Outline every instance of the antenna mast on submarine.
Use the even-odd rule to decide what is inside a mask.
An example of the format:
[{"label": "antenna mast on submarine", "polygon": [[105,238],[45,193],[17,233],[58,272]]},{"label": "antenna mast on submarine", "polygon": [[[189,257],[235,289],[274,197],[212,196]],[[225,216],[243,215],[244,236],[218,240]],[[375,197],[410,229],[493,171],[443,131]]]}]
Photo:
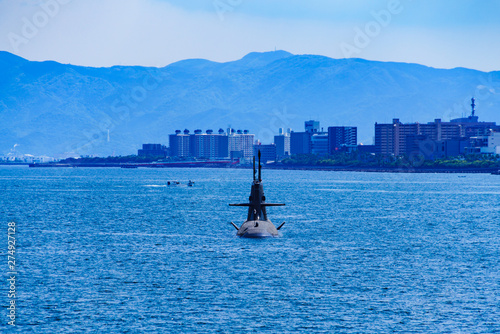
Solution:
[{"label": "antenna mast on submarine", "polygon": [[262,182],[261,175],[261,152],[259,149],[258,154],[258,161],[259,165],[258,168],[259,166],[258,173],[258,178],[259,182]]},{"label": "antenna mast on submarine", "polygon": [[257,180],[256,179],[256,175],[255,160],[255,155],[253,158],[253,181]]}]

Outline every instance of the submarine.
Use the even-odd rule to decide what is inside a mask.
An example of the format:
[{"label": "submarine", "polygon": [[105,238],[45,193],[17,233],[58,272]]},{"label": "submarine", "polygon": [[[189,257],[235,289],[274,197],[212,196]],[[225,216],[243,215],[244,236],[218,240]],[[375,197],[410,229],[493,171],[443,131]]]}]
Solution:
[{"label": "submarine", "polygon": [[286,222],[283,222],[277,229],[267,217],[266,207],[279,206],[283,206],[286,204],[278,203],[266,203],[262,182],[261,173],[261,162],[260,164],[261,153],[259,149],[258,154],[259,163],[258,168],[258,178],[256,178],[255,155],[253,158],[253,181],[248,203],[236,204],[229,204],[229,206],[235,206],[248,207],[248,211],[247,220],[239,227],[232,222],[230,223],[236,228],[237,232],[236,235],[243,238],[259,238],[278,237],[278,232]]}]

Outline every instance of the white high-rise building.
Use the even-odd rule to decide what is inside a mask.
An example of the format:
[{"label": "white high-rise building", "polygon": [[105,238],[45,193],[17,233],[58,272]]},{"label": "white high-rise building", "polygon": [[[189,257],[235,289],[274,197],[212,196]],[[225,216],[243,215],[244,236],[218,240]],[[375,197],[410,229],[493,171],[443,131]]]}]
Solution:
[{"label": "white high-rise building", "polygon": [[239,129],[235,134],[233,129],[229,129],[228,134],[229,132],[229,149],[231,157],[237,157],[246,159],[251,160],[253,156],[253,150],[254,134],[250,134],[248,130],[240,131]]}]

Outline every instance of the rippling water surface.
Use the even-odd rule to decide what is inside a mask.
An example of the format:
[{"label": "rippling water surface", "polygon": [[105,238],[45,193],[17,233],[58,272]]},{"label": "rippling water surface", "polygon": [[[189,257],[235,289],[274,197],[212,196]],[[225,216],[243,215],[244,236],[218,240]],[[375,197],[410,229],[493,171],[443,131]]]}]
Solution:
[{"label": "rippling water surface", "polygon": [[[243,333],[251,332],[358,333],[418,332],[423,333],[490,333],[500,331],[500,177],[492,175],[420,174],[391,174],[311,171],[263,171],[266,196],[270,202],[286,202],[286,207],[269,208],[269,216],[275,224],[286,221],[280,238],[261,240],[238,239],[229,221],[241,224],[247,215],[244,208],[229,208],[228,203],[246,202],[250,191],[251,171],[218,169],[31,169],[23,167],[0,167],[0,217],[5,241],[8,221],[17,221],[18,309],[17,332],[56,333],[86,332]],[[6,241],[0,249],[4,271],[0,300],[3,304],[0,331],[7,331]],[[168,180],[180,180],[184,185],[168,188]],[[184,186],[189,178],[196,182],[194,187]]]}]

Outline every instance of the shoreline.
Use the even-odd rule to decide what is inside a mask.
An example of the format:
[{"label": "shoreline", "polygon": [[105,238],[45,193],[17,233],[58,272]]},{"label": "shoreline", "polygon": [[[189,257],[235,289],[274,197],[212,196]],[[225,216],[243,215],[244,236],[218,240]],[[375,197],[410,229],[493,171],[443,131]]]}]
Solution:
[{"label": "shoreline", "polygon": [[401,167],[359,167],[337,166],[332,166],[328,167],[322,166],[277,166],[273,167],[266,167],[269,169],[311,170],[326,171],[338,171],[361,172],[369,172],[392,173],[459,173],[490,174],[499,171],[499,168],[495,167],[481,168],[437,168]]},{"label": "shoreline", "polygon": [[[399,167],[375,167],[341,166],[321,166],[299,165],[292,166],[280,165],[263,165],[263,169],[288,170],[308,170],[312,171],[367,172],[394,173],[459,173],[490,174],[499,172],[499,167],[477,168],[439,168]],[[29,168],[114,168],[135,169],[140,167],[145,168],[227,168],[252,169],[252,165],[225,165],[223,166],[211,163],[204,164],[200,163],[194,164],[186,162],[187,163],[163,164],[148,164],[120,163],[86,163],[76,164],[54,163],[49,163],[29,164]]]}]

